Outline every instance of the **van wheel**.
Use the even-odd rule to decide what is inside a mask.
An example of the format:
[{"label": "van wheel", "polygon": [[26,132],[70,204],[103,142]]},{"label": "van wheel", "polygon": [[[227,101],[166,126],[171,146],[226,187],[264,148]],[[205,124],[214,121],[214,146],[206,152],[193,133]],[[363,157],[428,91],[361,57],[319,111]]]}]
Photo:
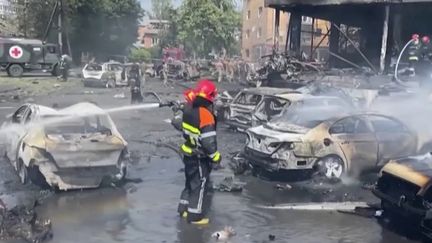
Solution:
[{"label": "van wheel", "polygon": [[332,180],[339,180],[346,173],[343,160],[338,156],[334,155],[330,156],[328,156],[321,159],[319,161],[317,164],[319,172],[323,176],[327,179]]},{"label": "van wheel", "polygon": [[9,76],[14,77],[21,77],[23,75],[24,71],[23,67],[21,65],[17,64],[13,64],[11,65],[7,68],[7,72]]},{"label": "van wheel", "polygon": [[26,185],[29,181],[28,176],[28,172],[27,168],[21,159],[20,159],[17,164],[17,169],[20,180],[20,182],[24,185]]}]

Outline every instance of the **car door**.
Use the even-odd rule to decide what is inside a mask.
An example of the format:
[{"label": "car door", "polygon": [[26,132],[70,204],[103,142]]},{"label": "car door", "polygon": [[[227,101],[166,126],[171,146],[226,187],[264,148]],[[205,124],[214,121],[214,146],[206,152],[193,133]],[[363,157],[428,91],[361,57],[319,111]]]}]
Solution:
[{"label": "car door", "polygon": [[373,127],[378,143],[378,163],[381,164],[388,162],[388,160],[403,157],[409,156],[413,155],[416,151],[417,145],[417,139],[415,135],[401,122],[393,118],[384,116],[376,115],[369,115],[368,117]]},{"label": "car door", "polygon": [[122,65],[118,64],[113,64],[111,65],[113,72],[114,77],[115,75],[116,84],[118,85],[122,85],[122,73],[123,69]]},{"label": "car door", "polygon": [[344,154],[349,161],[351,169],[363,169],[376,166],[378,155],[378,144],[370,124],[367,120],[360,116],[350,116],[335,122],[330,128],[329,132],[332,138],[332,141],[338,144],[341,148]]},{"label": "car door", "polygon": [[26,129],[24,125],[26,120],[26,116],[30,111],[31,110],[29,105],[24,105],[17,109],[17,111],[12,115],[11,126],[11,130],[10,128],[6,135],[7,145],[7,149],[6,154],[7,152],[7,157],[12,161],[16,161],[17,150],[21,142],[22,137],[26,134]]}]

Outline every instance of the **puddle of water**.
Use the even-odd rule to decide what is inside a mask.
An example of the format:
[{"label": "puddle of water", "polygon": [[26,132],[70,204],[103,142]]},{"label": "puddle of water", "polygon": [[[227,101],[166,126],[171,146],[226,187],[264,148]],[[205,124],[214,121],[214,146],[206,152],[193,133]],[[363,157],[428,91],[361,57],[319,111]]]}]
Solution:
[{"label": "puddle of water", "polygon": [[[234,243],[255,242],[268,242],[269,234],[277,236],[275,242],[321,242],[325,243],[344,242],[368,243],[375,242],[411,242],[382,228],[375,220],[332,212],[313,211],[313,212],[260,209],[256,208],[257,201],[253,199],[254,195],[260,195],[264,198],[270,197],[274,191],[271,183],[261,183],[262,187],[252,187],[248,186],[242,194],[221,193],[215,192],[213,200],[212,209],[209,215],[212,223],[207,227],[200,228],[186,223],[178,217],[176,211],[178,198],[184,182],[183,174],[178,172],[182,163],[175,157],[168,159],[154,159],[148,164],[137,165],[146,169],[135,168],[132,172],[132,177],[139,177],[143,179],[143,183],[137,184],[137,191],[129,193],[124,189],[105,189],[81,192],[61,193],[48,200],[39,210],[40,215],[50,217],[53,223],[54,242],[70,243],[81,242],[91,243],[130,242],[174,242],[187,243],[214,242],[210,237],[213,232],[220,230],[227,226],[232,226],[238,234],[230,241]],[[251,178],[248,184],[254,185],[259,183],[259,179]],[[291,197],[296,197],[296,193],[292,193]]]}]

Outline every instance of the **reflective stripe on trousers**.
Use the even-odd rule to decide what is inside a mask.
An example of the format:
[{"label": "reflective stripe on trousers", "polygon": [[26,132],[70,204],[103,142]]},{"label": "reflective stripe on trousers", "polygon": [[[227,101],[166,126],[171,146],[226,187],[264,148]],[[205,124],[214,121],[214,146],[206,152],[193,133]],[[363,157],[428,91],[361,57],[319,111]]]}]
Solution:
[{"label": "reflective stripe on trousers", "polygon": [[188,208],[188,212],[197,214],[201,214],[202,213],[202,209],[203,203],[204,195],[207,179],[208,178],[203,177],[201,163],[199,160],[198,164],[199,168],[199,172],[201,181],[201,185],[198,202],[197,207],[198,208]]}]

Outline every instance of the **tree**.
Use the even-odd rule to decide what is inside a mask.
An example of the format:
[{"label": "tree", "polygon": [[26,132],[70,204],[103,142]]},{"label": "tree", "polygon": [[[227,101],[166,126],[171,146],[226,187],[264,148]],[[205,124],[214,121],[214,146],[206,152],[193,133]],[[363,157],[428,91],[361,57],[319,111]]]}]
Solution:
[{"label": "tree", "polygon": [[152,0],[152,17],[159,20],[165,20],[169,19],[170,15],[169,11],[166,11],[173,9],[172,0]]},{"label": "tree", "polygon": [[[89,52],[101,57],[114,54],[122,54],[126,53],[127,47],[134,43],[137,39],[137,31],[138,25],[143,13],[140,3],[136,0],[63,0],[63,4],[66,14],[65,24],[69,26],[68,30],[70,38],[74,56],[79,57],[81,52]],[[46,28],[48,24],[51,12],[57,0],[18,0],[15,7],[18,9],[17,20],[20,31],[27,34],[28,37],[43,38]],[[52,35],[49,41],[56,42],[55,35],[57,31],[52,31]],[[55,30],[56,24],[53,26]]]},{"label": "tree", "polygon": [[179,31],[179,38],[184,44],[187,50],[196,52],[199,55],[204,56],[213,51],[219,51],[224,48],[231,52],[237,41],[236,35],[239,31],[240,25],[240,13],[236,11],[234,1],[230,0],[185,0],[180,8],[178,25]]},{"label": "tree", "polygon": [[129,59],[134,62],[143,62],[148,61],[151,59],[152,55],[150,51],[146,49],[142,48],[134,48],[136,49],[132,49],[130,55],[129,54]]}]

